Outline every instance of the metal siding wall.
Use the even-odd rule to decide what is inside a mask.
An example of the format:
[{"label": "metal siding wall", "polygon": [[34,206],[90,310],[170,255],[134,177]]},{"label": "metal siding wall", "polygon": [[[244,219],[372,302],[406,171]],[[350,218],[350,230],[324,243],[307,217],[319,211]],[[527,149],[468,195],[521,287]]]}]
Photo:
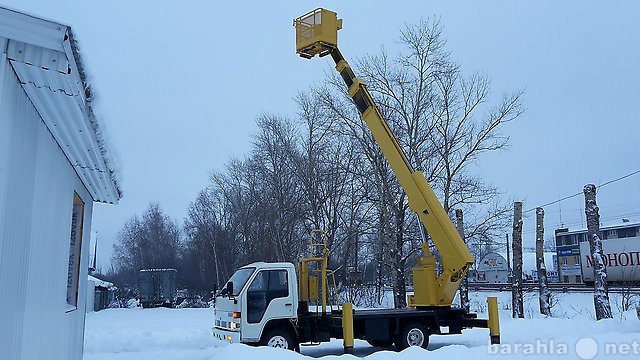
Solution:
[{"label": "metal siding wall", "polygon": [[[1,205],[5,203],[5,190],[1,190],[7,188],[6,183],[8,172],[8,158],[9,146],[8,142],[9,138],[9,122],[4,120],[4,113],[1,106],[3,102],[5,90],[5,69],[8,64],[4,52],[7,40],[0,37],[0,224],[2,224],[2,220],[4,217],[4,206]],[[2,258],[2,228],[0,228],[0,262]]]},{"label": "metal siding wall", "polygon": [[[0,305],[0,317],[2,321],[0,328],[0,346],[3,358],[21,360],[59,359],[80,360],[82,355],[90,232],[91,228],[92,200],[84,186],[22,89],[6,59],[3,55],[0,62]],[[77,310],[66,312],[66,287],[71,215],[74,190],[85,203],[83,238],[81,254]]]},{"label": "metal siding wall", "polygon": [[24,360],[20,355],[23,335],[23,315],[27,312],[26,305],[27,287],[25,272],[29,264],[29,252],[31,233],[30,221],[33,205],[33,190],[35,162],[35,134],[36,123],[33,119],[35,111],[11,70],[3,54],[0,58],[0,71],[2,75],[0,106],[0,121],[7,139],[5,153],[2,161],[5,172],[3,176],[2,199],[0,205],[3,209],[0,221],[0,244],[1,250],[0,268],[0,314],[3,324],[0,328],[0,347],[8,359]]},{"label": "metal siding wall", "polygon": [[[51,358],[63,358],[67,353],[61,346],[63,345],[49,326],[40,324],[44,321],[48,324],[64,324],[64,311],[59,311],[66,302],[66,260],[68,256],[68,245],[64,247],[65,239],[69,239],[69,232],[64,230],[70,228],[71,208],[73,197],[71,189],[72,180],[66,166],[62,166],[58,153],[47,138],[41,125],[33,136],[38,138],[34,189],[34,196],[37,201],[32,211],[31,228],[35,230],[31,233],[30,262],[27,271],[27,310],[24,322],[25,336],[23,340],[23,354],[26,359],[36,359],[41,348],[49,349]],[[28,344],[34,338],[42,339],[42,346],[35,347]],[[47,295],[38,297],[38,293]]]}]

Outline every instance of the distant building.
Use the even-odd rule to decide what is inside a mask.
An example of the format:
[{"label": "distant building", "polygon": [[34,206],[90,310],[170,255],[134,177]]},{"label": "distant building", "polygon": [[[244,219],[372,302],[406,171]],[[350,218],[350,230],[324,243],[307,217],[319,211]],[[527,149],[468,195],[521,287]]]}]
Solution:
[{"label": "distant building", "polygon": [[493,252],[484,256],[479,262],[475,273],[476,275],[475,281],[481,283],[501,283],[505,284],[509,282],[509,266],[504,256],[503,256],[498,253]]},{"label": "distant building", "polygon": [[91,275],[89,275],[88,280],[86,300],[86,312],[90,312],[99,311],[108,308],[115,300],[115,293],[117,289],[112,283],[102,280]]},{"label": "distant building", "polygon": [[[603,242],[603,248],[605,256],[604,261],[607,266],[608,280],[612,282],[640,282],[640,222],[624,222],[621,224],[601,227],[599,235]],[[593,281],[593,267],[589,264],[590,258],[590,252],[586,229],[571,231],[565,228],[555,230],[556,249],[558,258],[560,281],[567,283],[577,283]]]},{"label": "distant building", "polygon": [[[523,253],[523,277],[525,282],[538,282],[538,277],[536,257],[535,252]],[[544,252],[544,257],[547,279],[548,283],[555,283],[559,282],[559,276],[557,268],[557,257],[555,252]]]},{"label": "distant building", "polygon": [[106,145],[101,138],[98,124],[91,106],[91,98],[82,63],[71,29],[67,26],[0,7],[0,359],[31,360],[53,359],[82,360],[90,230],[94,202],[117,203],[120,197],[119,189],[108,162]]},{"label": "distant building", "polygon": [[[496,283],[505,284],[510,283],[509,273],[511,268],[507,262],[505,254],[495,252],[491,252],[483,257],[478,263],[476,269],[470,273],[471,281],[481,283]],[[528,282],[537,281],[537,274],[536,253],[527,252],[523,254],[523,281]],[[558,282],[558,276],[555,258],[555,253],[549,252],[544,252],[545,266],[547,270],[547,277],[549,282]]]}]

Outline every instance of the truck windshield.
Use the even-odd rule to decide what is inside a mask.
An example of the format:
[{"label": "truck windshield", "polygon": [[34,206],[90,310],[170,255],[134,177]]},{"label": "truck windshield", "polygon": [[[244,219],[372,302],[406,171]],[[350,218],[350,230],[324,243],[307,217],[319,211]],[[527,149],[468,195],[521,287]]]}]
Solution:
[{"label": "truck windshield", "polygon": [[253,272],[256,268],[243,268],[236,271],[229,280],[229,282],[233,282],[233,294],[226,294],[226,285],[222,290],[220,294],[222,296],[237,296],[242,289]]}]

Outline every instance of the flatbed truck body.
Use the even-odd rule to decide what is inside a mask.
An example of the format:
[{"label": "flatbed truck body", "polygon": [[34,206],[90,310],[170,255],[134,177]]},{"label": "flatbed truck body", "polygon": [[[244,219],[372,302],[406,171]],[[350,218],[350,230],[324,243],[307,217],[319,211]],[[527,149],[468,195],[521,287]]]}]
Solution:
[{"label": "flatbed truck body", "polygon": [[[370,309],[354,310],[353,315],[354,338],[368,341],[373,344],[377,343],[391,345],[401,336],[403,328],[415,323],[424,325],[428,331],[428,335],[438,335],[461,334],[463,329],[475,327],[487,327],[487,319],[478,319],[475,313],[465,313],[464,309],[456,308],[437,308],[429,309]],[[342,311],[334,311],[332,313],[318,316],[314,314],[301,315],[298,320],[297,330],[300,341],[304,343],[316,343],[329,341],[331,338],[342,339],[344,331],[342,324]]]}]

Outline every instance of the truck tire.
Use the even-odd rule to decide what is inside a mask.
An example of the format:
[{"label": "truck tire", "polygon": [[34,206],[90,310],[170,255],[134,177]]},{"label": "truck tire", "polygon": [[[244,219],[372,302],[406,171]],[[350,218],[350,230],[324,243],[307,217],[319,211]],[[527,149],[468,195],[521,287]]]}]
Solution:
[{"label": "truck tire", "polygon": [[263,346],[267,346],[277,348],[282,348],[290,350],[296,350],[298,346],[297,342],[288,330],[280,328],[273,328],[265,333],[262,340],[260,344]]},{"label": "truck tire", "polygon": [[375,347],[379,347],[383,348],[390,347],[392,344],[393,346],[393,340],[390,339],[386,340],[381,340],[377,339],[379,340],[367,340],[367,341],[371,346]]},{"label": "truck tire", "polygon": [[428,328],[424,325],[418,322],[414,322],[407,325],[403,327],[396,342],[395,342],[397,350],[400,351],[405,349],[411,346],[419,346],[425,349],[427,348],[429,341],[429,334]]}]

